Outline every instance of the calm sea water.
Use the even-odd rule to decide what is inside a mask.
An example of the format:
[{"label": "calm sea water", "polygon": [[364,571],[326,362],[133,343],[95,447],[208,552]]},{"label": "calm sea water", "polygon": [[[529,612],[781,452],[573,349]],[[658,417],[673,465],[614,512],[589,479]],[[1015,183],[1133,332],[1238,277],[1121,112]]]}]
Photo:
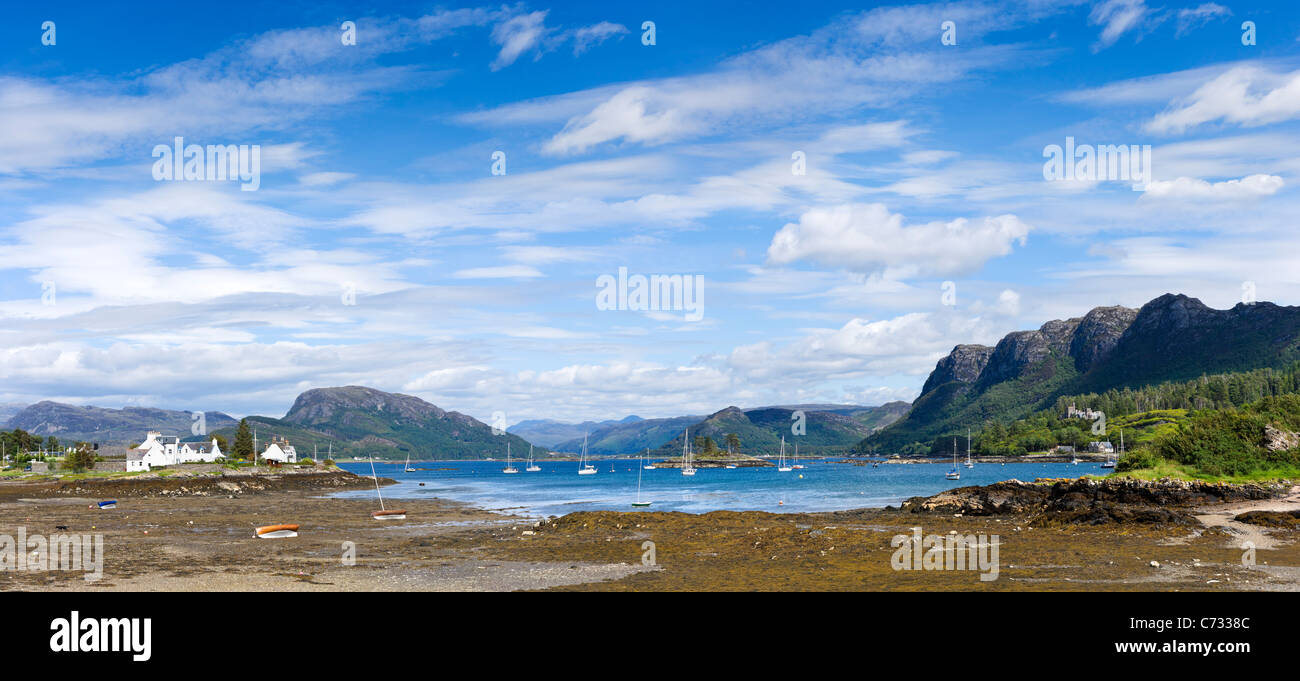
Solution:
[{"label": "calm sea water", "polygon": [[[803,469],[780,473],[774,468],[699,469],[695,476],[683,476],[678,469],[642,470],[641,499],[653,502],[648,510],[700,513],[716,510],[787,512],[812,512],[895,505],[909,497],[934,494],[947,489],[1012,479],[1031,480],[1040,477],[1074,477],[1104,474],[1098,463],[1048,463],[976,464],[973,469],[961,468],[962,480],[950,481],[943,478],[951,465],[917,464],[867,466],[813,460]],[[518,474],[503,474],[504,461],[412,462],[412,467],[425,469],[407,473],[401,464],[375,463],[377,474],[399,482],[383,488],[384,499],[435,497],[471,503],[477,507],[534,516],[560,515],[581,510],[629,510],[636,497],[639,463],[633,460],[599,462],[597,475],[579,476],[577,462],[542,462],[540,472],[525,473],[520,462]],[[342,462],[340,467],[360,475],[370,475],[369,462]],[[374,497],[374,489],[336,493],[342,497]]]}]

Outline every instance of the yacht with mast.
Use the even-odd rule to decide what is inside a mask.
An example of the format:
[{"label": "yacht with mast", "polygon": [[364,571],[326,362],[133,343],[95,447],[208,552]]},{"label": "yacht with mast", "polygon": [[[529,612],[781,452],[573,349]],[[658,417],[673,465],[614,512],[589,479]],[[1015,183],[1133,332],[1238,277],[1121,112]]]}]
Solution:
[{"label": "yacht with mast", "polygon": [[793,469],[786,461],[784,453],[784,438],[782,435],[778,465],[778,472],[789,472]]},{"label": "yacht with mast", "polygon": [[958,469],[957,458],[957,450],[956,439],[954,436],[953,443],[953,466],[945,476],[946,480],[960,480],[961,475]]},{"label": "yacht with mast", "polygon": [[507,441],[507,465],[502,471],[502,473],[509,474],[515,474],[519,472],[517,468],[513,466],[510,447],[510,443]]},{"label": "yacht with mast", "polygon": [[587,462],[587,440],[588,434],[584,432],[584,440],[580,457],[580,467],[578,473],[580,475],[593,475],[598,472],[596,468]]},{"label": "yacht with mast", "polygon": [[689,430],[685,430],[684,445],[683,462],[681,474],[685,476],[694,476],[697,470],[693,467],[689,436]]},{"label": "yacht with mast", "polygon": [[538,472],[542,469],[534,462],[533,453],[533,445],[531,444],[525,472]]}]

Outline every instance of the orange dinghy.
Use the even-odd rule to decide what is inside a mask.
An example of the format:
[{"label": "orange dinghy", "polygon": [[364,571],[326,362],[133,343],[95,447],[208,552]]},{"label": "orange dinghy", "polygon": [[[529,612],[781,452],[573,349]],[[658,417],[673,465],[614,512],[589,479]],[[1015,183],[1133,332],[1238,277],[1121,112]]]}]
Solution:
[{"label": "orange dinghy", "polygon": [[298,536],[299,525],[295,524],[277,524],[267,526],[257,527],[255,531],[258,538],[277,538],[294,537]]},{"label": "orange dinghy", "polygon": [[379,520],[397,520],[406,518],[406,510],[381,510],[379,511],[373,511],[371,514],[374,519]]}]

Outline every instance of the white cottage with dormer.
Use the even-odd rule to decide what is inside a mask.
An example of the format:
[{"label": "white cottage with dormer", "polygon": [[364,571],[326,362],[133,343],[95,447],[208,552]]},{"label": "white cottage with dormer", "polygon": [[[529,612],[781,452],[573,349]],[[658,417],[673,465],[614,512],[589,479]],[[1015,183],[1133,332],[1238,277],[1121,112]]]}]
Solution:
[{"label": "white cottage with dormer", "polygon": [[272,441],[260,456],[261,460],[274,461],[281,463],[295,463],[297,460],[296,450],[293,446],[289,444],[286,438],[273,436]]},{"label": "white cottage with dormer", "polygon": [[151,467],[170,466],[185,463],[212,463],[224,457],[214,437],[210,443],[192,442],[181,442],[179,437],[165,437],[158,431],[149,431],[145,441],[127,455],[127,471],[149,471]]}]

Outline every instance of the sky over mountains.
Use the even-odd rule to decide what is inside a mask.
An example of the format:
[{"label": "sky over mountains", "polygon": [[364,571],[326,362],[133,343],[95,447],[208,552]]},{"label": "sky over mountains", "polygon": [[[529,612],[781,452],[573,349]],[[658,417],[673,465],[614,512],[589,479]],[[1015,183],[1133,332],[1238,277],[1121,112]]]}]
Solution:
[{"label": "sky over mountains", "polygon": [[[100,6],[86,2],[14,7],[0,32],[0,346],[0,403],[62,402],[275,414],[311,387],[357,384],[408,393],[490,423],[539,417],[573,421],[711,413],[724,406],[825,402],[871,404],[915,397],[935,363],[959,343],[993,344],[1006,333],[1112,304],[1135,307],[1165,292],[1187,293],[1217,308],[1251,299],[1296,303],[1295,178],[1300,132],[1300,11],[1278,2],[1041,1],[914,4],[662,3],[633,8],[592,2],[504,5],[397,3],[364,14],[348,3]],[[229,181],[156,181],[152,150],[177,138],[199,145],[259,145],[261,178],[256,192]],[[1069,138],[1081,145],[1151,145],[1151,177],[1144,192],[1109,178],[1047,182],[1043,150]],[[597,309],[597,281],[624,266],[631,274],[703,276],[702,319],[678,310]],[[344,22],[355,24],[355,44],[346,44]]]}]

